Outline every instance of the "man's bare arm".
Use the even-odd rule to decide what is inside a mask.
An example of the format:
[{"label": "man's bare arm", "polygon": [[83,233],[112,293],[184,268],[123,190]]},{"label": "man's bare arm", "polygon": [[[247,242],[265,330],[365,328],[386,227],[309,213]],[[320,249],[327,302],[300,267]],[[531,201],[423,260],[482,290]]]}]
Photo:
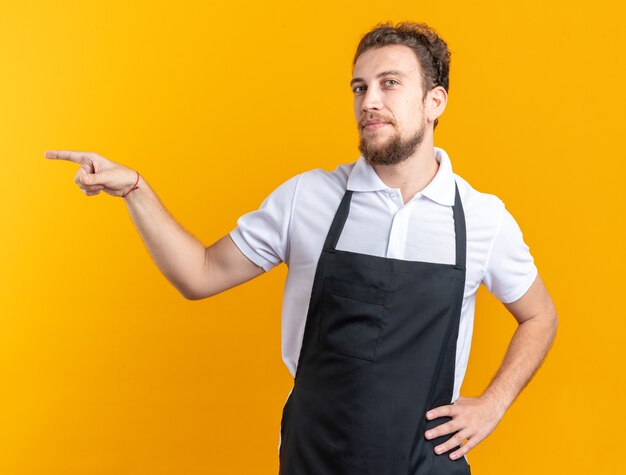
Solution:
[{"label": "man's bare arm", "polygon": [[187,299],[202,299],[217,294],[247,281],[264,273],[264,269],[258,266],[245,256],[235,244],[228,233],[206,249],[204,262],[200,277],[194,281],[194,287]]},{"label": "man's bare arm", "polygon": [[527,292],[517,301],[504,305],[516,319],[519,325],[511,339],[506,354],[498,370],[483,393],[482,397],[492,400],[502,415],[506,411],[532,378],[544,360],[555,337],[558,325],[557,313],[553,302],[548,293],[540,276],[538,275]]},{"label": "man's bare arm", "polygon": [[[149,252],[160,270],[186,299],[198,299],[210,296],[247,281],[263,273],[263,269],[252,262],[240,251],[228,234],[207,248],[194,236],[182,227],[167,210],[157,195],[144,178],[132,170],[92,152],[54,150],[45,152],[45,158],[67,160],[80,165],[74,180],[81,190],[88,196],[96,195],[103,191],[113,196],[123,196],[133,222],[138,230]],[[133,187],[138,177],[137,188]]]},{"label": "man's bare arm", "polygon": [[438,417],[448,416],[452,419],[425,432],[425,438],[431,439],[448,434],[455,434],[434,448],[436,453],[444,453],[461,444],[460,448],[449,454],[450,459],[455,459],[465,455],[489,435],[495,428],[508,408],[531,379],[543,361],[555,337],[558,324],[558,319],[554,305],[539,274],[527,292],[518,300],[505,306],[514,315],[519,325],[512,337],[503,361],[496,374],[481,396],[477,397],[460,397],[453,403],[428,410],[426,417],[431,420]]},{"label": "man's bare arm", "polygon": [[264,273],[264,269],[256,265],[244,255],[234,243],[228,234],[224,236],[207,248],[195,237],[181,226],[166,209],[154,192],[144,180],[140,178],[139,187],[125,198],[131,216],[154,260],[163,273],[185,298],[195,300],[206,298],[243,283]]}]

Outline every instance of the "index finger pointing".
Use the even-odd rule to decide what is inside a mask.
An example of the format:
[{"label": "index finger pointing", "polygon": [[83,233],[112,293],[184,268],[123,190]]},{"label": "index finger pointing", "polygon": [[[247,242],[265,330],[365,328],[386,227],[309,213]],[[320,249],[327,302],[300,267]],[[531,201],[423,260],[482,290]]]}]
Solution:
[{"label": "index finger pointing", "polygon": [[67,150],[49,150],[44,153],[45,158],[56,159],[61,159],[71,161],[80,164],[82,161],[90,156],[90,152],[82,152]]}]

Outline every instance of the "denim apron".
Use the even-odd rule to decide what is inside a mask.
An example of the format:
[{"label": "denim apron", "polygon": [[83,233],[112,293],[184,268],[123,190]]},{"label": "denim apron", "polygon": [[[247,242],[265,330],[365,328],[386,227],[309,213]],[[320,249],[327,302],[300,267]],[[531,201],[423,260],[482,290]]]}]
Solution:
[{"label": "denim apron", "polygon": [[284,406],[281,419],[279,457],[281,475],[468,475],[471,469],[464,456],[452,461],[448,452],[438,455],[433,448],[455,435],[450,433],[428,441],[423,434],[429,429],[451,420],[448,416],[428,421],[424,415],[430,409],[451,403],[454,386],[456,347],[466,274],[466,237],[465,218],[458,189],[455,183],[454,223],[456,246],[456,264],[448,264],[401,260],[335,249],[348,215],[353,190],[346,190],[334,217],[317,265],[293,388]]}]

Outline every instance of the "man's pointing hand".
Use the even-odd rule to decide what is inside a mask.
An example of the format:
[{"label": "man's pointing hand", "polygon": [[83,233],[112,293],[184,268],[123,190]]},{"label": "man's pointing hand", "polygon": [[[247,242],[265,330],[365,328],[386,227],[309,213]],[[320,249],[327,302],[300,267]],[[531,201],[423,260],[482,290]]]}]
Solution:
[{"label": "man's pointing hand", "polygon": [[137,177],[137,172],[130,169],[105,158],[93,152],[85,152],[66,150],[49,150],[44,153],[45,158],[54,159],[67,160],[79,164],[80,166],[73,180],[87,196],[97,195],[101,190],[113,196],[121,196],[133,188]]}]

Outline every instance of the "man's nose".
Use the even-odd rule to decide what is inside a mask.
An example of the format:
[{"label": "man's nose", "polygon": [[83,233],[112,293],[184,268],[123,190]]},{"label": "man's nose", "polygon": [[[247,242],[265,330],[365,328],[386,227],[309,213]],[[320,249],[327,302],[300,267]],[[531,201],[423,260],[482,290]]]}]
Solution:
[{"label": "man's nose", "polygon": [[377,110],[381,109],[382,105],[381,95],[379,91],[375,88],[368,88],[363,96],[363,100],[361,106],[362,111],[366,112],[373,109]]}]

